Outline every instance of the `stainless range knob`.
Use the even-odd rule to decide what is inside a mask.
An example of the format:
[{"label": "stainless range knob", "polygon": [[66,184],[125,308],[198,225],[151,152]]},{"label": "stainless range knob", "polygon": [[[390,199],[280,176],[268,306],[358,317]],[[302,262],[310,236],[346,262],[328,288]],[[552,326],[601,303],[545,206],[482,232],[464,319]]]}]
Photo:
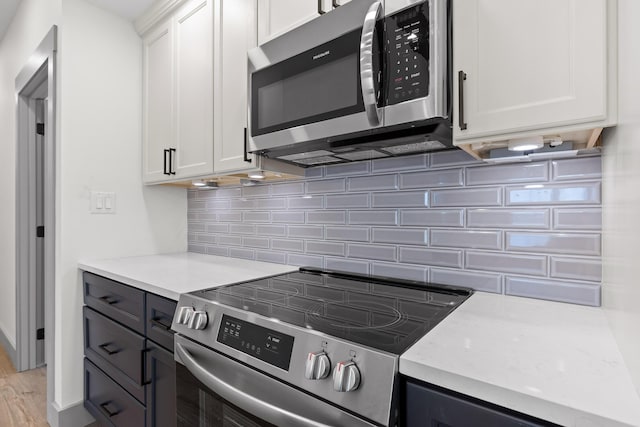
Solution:
[{"label": "stainless range knob", "polygon": [[334,390],[340,392],[348,392],[356,390],[359,386],[361,377],[359,370],[353,361],[344,361],[337,364],[334,370],[333,374]]},{"label": "stainless range knob", "polygon": [[307,358],[305,370],[305,378],[312,380],[317,380],[327,378],[331,370],[331,364],[330,360],[327,355],[323,350],[318,352],[310,352]]},{"label": "stainless range knob", "polygon": [[188,324],[189,328],[197,330],[201,330],[205,329],[208,323],[208,316],[206,311],[194,311],[190,318]]},{"label": "stainless range knob", "polygon": [[184,306],[179,309],[176,321],[177,324],[181,324],[188,325],[191,318],[194,312],[193,308],[189,306]]}]

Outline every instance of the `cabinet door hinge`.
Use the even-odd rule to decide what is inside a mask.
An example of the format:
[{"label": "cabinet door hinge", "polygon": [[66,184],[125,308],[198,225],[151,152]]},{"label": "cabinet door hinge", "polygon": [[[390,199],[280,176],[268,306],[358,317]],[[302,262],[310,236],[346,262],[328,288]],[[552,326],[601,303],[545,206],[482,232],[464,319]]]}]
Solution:
[{"label": "cabinet door hinge", "polygon": [[43,123],[37,123],[36,128],[36,133],[39,135],[45,135],[45,124]]},{"label": "cabinet door hinge", "polygon": [[39,340],[44,340],[45,336],[45,329],[43,328],[38,328],[36,332],[36,339]]},{"label": "cabinet door hinge", "polygon": [[45,227],[43,226],[37,226],[36,229],[36,237],[41,238],[45,236]]}]

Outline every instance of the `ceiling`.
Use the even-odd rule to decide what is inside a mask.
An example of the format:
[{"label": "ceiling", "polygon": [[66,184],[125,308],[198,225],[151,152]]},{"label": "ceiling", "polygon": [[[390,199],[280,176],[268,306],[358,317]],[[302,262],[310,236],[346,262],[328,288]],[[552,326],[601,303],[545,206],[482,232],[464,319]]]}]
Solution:
[{"label": "ceiling", "polygon": [[0,0],[0,40],[2,40],[14,15],[18,5],[21,0]]},{"label": "ceiling", "polygon": [[[158,0],[85,0],[101,8],[112,12],[120,16],[129,21],[133,21],[137,18],[153,4]],[[0,0],[1,2],[7,0]]]},{"label": "ceiling", "polygon": [[[120,16],[129,21],[135,20],[154,3],[159,0],[85,0],[101,8],[112,12]],[[0,0],[0,40],[2,40],[14,15],[21,0]]]}]

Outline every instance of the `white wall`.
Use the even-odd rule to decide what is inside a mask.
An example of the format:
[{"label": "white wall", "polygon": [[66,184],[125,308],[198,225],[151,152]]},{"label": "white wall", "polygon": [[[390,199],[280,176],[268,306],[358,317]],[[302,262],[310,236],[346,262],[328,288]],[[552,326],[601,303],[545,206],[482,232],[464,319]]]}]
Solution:
[{"label": "white wall", "polygon": [[0,170],[0,329],[15,348],[16,338],[15,283],[15,160],[16,149],[15,134],[16,110],[15,79],[30,56],[54,24],[60,24],[61,0],[23,0],[4,38],[0,43],[0,151],[2,155],[3,166]]},{"label": "white wall", "polygon": [[[62,409],[83,399],[82,368],[83,347],[82,336],[82,285],[77,263],[79,259],[122,256],[181,251],[186,251],[186,191],[180,188],[144,187],[141,182],[142,43],[131,24],[82,0],[63,0],[60,46],[60,97],[61,107],[59,118],[61,139],[58,167],[58,186],[57,229],[59,256],[56,266],[56,376],[63,380],[56,382],[56,400]],[[89,214],[90,191],[111,191],[116,193],[117,214],[113,215]]]},{"label": "white wall", "polygon": [[604,141],[603,172],[603,306],[606,310],[620,349],[630,370],[637,389],[640,393],[640,191],[640,58],[640,27],[636,24],[640,18],[640,3],[636,0],[618,0],[619,14],[619,125],[606,133]]},{"label": "white wall", "polygon": [[[180,188],[144,187],[141,183],[141,42],[131,23],[80,0],[23,0],[17,14],[0,45],[0,144],[3,162],[0,175],[0,328],[14,346],[16,333],[15,304],[15,77],[53,24],[59,24],[56,201],[56,286],[55,365],[48,368],[56,370],[55,406],[61,409],[80,403],[83,397],[82,366],[82,285],[76,262],[81,259],[186,251],[186,191]],[[116,215],[93,215],[89,213],[90,191],[111,191],[116,193],[117,211]]]}]

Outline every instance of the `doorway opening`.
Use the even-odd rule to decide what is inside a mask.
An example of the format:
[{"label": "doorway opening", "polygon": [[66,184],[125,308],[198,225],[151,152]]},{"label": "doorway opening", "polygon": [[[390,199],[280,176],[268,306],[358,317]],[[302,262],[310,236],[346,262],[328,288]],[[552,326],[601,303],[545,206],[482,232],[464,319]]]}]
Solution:
[{"label": "doorway opening", "polygon": [[47,390],[47,418],[56,410],[51,406],[54,399],[54,351],[55,269],[55,163],[56,63],[57,29],[54,25],[40,44],[16,78],[16,240],[16,371],[24,371],[48,365],[46,372]]}]

